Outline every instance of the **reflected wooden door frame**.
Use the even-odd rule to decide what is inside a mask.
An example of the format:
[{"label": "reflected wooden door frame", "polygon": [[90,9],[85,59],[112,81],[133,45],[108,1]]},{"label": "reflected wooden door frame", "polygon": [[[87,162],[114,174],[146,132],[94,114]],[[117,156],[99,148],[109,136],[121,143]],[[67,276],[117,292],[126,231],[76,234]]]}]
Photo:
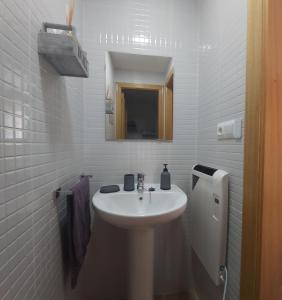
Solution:
[{"label": "reflected wooden door frame", "polygon": [[164,102],[165,107],[164,112],[165,110],[164,123],[165,128],[164,133],[164,139],[167,140],[172,140],[173,138],[173,99],[174,97],[173,93],[174,89],[174,69],[171,69],[169,73],[168,74],[164,90]]},{"label": "reflected wooden door frame", "polygon": [[124,89],[145,90],[158,91],[158,105],[159,109],[158,110],[159,114],[158,119],[158,139],[164,139],[164,130],[165,132],[164,125],[164,87],[161,85],[147,84],[127,83],[121,82],[117,82],[116,85],[116,139],[125,139],[125,130],[126,132],[124,121],[124,116],[125,112],[124,105],[125,105],[124,100],[122,96]]}]

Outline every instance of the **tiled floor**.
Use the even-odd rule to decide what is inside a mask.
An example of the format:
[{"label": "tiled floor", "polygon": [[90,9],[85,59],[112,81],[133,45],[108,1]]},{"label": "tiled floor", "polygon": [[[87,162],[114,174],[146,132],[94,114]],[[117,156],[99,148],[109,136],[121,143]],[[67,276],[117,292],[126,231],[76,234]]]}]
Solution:
[{"label": "tiled floor", "polygon": [[[179,295],[175,295],[165,296],[156,296],[155,295],[154,300],[190,300],[192,299],[188,297],[190,296],[183,294]],[[125,300],[124,298],[123,300]]]},{"label": "tiled floor", "polygon": [[173,296],[155,296],[154,300],[189,300],[189,297],[186,295],[177,295]]}]

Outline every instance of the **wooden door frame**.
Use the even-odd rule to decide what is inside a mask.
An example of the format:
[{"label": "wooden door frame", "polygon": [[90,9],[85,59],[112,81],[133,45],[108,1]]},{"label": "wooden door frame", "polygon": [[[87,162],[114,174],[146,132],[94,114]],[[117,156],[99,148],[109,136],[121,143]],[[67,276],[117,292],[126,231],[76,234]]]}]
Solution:
[{"label": "wooden door frame", "polygon": [[[121,99],[122,90],[125,89],[132,89],[147,90],[158,91],[158,101],[159,111],[164,109],[164,98],[163,91],[164,87],[162,85],[148,84],[129,83],[121,82],[117,82],[116,85],[116,103],[116,135],[117,139],[121,139],[121,133],[120,135],[121,129],[121,104],[120,102],[122,98]],[[163,114],[160,114],[158,120],[158,139],[163,139],[163,135],[162,135],[164,124],[164,118]]]},{"label": "wooden door frame", "polygon": [[164,89],[165,104],[165,114],[164,118],[165,120],[164,124],[165,128],[164,133],[164,139],[168,141],[172,141],[173,139],[173,105],[174,91],[173,93],[174,87],[174,69],[172,68],[168,73]]},{"label": "wooden door frame", "polygon": [[172,89],[173,89],[174,79],[174,68],[171,68],[166,77],[165,87],[166,86],[167,86]]},{"label": "wooden door frame", "polygon": [[265,103],[266,99],[265,92],[265,31],[267,12],[267,0],[248,0],[248,21],[247,64],[246,100],[245,127],[244,169],[243,217],[242,238],[241,265],[241,279],[240,300],[258,300],[260,291],[261,261],[262,216],[263,198],[264,151],[265,113]]}]

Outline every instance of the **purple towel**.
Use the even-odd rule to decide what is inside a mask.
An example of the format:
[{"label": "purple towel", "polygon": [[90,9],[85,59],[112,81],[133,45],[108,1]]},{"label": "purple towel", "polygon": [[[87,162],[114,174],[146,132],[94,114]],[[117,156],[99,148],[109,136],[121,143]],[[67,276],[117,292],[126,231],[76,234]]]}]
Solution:
[{"label": "purple towel", "polygon": [[80,270],[84,260],[87,251],[87,247],[90,237],[90,206],[89,199],[90,201],[89,188],[89,178],[86,176],[80,178],[80,182],[76,184],[72,189],[71,187],[72,195],[68,197],[68,211],[69,245],[70,263],[71,283],[71,287],[75,288]]}]

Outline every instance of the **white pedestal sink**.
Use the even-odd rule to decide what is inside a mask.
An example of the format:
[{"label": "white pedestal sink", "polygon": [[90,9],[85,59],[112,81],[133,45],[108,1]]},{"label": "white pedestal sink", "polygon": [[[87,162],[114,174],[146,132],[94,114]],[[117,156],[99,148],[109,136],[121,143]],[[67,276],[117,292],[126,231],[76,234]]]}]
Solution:
[{"label": "white pedestal sink", "polygon": [[[93,197],[92,201],[95,208],[99,215],[106,221],[116,226],[124,228],[129,230],[129,283],[128,300],[153,300],[153,267],[154,233],[154,226],[174,220],[184,212],[187,202],[187,196],[178,186],[172,185],[171,190],[166,191],[160,190],[159,185],[153,184],[145,185],[145,190],[142,194],[135,191],[129,192],[123,191],[123,186],[120,184],[120,191],[116,193],[103,194],[98,191]],[[148,191],[149,187],[156,188],[152,193]]]}]

